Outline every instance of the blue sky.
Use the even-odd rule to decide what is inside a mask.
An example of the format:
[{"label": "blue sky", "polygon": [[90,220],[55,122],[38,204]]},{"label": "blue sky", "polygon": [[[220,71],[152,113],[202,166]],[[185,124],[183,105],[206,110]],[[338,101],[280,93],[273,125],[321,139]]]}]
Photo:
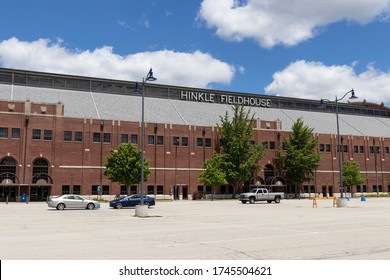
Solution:
[{"label": "blue sky", "polygon": [[245,0],[110,0],[55,1],[51,0],[2,0],[2,15],[0,19],[0,67],[137,81],[141,80],[152,66],[159,83],[231,91],[265,94],[314,99],[326,98],[332,100],[353,88],[361,101],[390,104],[390,0]]}]

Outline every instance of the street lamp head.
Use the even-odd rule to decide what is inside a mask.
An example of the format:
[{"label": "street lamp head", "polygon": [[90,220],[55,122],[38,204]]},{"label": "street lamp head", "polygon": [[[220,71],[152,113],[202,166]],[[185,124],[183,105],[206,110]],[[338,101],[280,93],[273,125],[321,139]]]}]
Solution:
[{"label": "street lamp head", "polygon": [[353,89],[351,91],[351,97],[348,99],[356,99],[359,97],[355,96],[355,93]]},{"label": "street lamp head", "polygon": [[148,81],[155,81],[158,79],[154,77],[153,74],[152,68],[150,68],[150,69],[145,80]]}]

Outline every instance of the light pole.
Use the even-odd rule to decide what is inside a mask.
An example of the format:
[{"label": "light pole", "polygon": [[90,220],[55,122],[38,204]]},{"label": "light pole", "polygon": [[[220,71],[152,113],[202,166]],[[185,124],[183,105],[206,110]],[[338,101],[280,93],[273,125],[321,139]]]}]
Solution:
[{"label": "light pole", "polygon": [[[343,199],[344,197],[344,193],[342,177],[342,167],[341,148],[340,144],[341,142],[340,130],[339,127],[338,102],[345,98],[349,92],[351,95],[349,99],[354,99],[358,98],[356,97],[353,89],[344,94],[343,97],[342,97],[338,99],[337,94],[335,97],[335,105],[336,111],[337,131],[337,142],[338,148],[339,168],[339,173],[340,193],[340,198]],[[326,101],[333,102],[327,99],[321,99],[320,103],[320,107],[324,107],[324,101]]]},{"label": "light pole", "polygon": [[178,194],[177,181],[177,149],[179,144],[180,146],[180,141],[178,137],[175,142],[175,176],[174,193],[174,198],[177,191]]},{"label": "light pole", "polygon": [[141,125],[141,197],[140,206],[144,206],[144,160],[145,154],[144,156],[145,151],[144,142],[144,132],[145,128],[144,117],[144,103],[145,87],[145,83],[148,81],[153,81],[158,80],[153,76],[153,72],[151,67],[150,69],[146,76],[142,80],[141,90],[140,90],[137,82],[135,86],[134,92],[141,92],[142,96],[142,101],[141,108],[142,106]]}]

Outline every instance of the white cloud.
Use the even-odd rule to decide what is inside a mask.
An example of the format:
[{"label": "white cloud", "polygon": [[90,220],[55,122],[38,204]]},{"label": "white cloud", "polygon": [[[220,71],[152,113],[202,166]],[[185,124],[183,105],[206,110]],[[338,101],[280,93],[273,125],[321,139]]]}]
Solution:
[{"label": "white cloud", "polygon": [[301,60],[293,63],[281,71],[274,74],[272,83],[268,85],[265,89],[266,94],[319,100],[323,98],[331,100],[335,100],[336,94],[339,99],[347,92],[353,88],[356,94],[360,98],[356,101],[361,101],[365,100],[370,102],[390,104],[390,72],[385,73],[375,69],[373,65],[368,65],[364,72],[357,74],[354,69],[355,63],[351,66],[345,65],[337,65],[327,66],[320,62],[310,62]]},{"label": "white cloud", "polygon": [[177,52],[170,50],[165,50],[132,54],[122,56],[114,53],[112,47],[106,46],[91,51],[87,50],[82,51],[66,49],[60,41],[53,43],[46,39],[41,39],[31,42],[19,41],[16,37],[0,42],[0,67],[22,69],[58,73],[137,81],[146,75],[151,66],[159,83],[205,88],[211,83],[230,83],[237,69],[227,63],[214,58],[210,54],[197,51],[190,53]]},{"label": "white cloud", "polygon": [[216,34],[224,39],[236,41],[240,41],[246,38],[252,38],[258,42],[261,46],[268,48],[281,44],[289,46],[295,45],[312,37],[323,27],[332,23],[344,20],[365,24],[376,18],[387,19],[389,14],[390,0],[292,0],[288,1],[284,0],[249,0],[245,1],[233,0],[203,0],[198,16],[198,18],[204,20],[209,28],[216,28]]}]

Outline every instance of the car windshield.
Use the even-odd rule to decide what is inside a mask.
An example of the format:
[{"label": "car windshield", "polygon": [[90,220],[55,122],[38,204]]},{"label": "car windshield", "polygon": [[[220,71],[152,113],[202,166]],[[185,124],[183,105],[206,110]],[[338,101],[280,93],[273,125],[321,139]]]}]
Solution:
[{"label": "car windshield", "polygon": [[257,191],[257,189],[253,189],[249,192],[254,193],[258,192]]}]

